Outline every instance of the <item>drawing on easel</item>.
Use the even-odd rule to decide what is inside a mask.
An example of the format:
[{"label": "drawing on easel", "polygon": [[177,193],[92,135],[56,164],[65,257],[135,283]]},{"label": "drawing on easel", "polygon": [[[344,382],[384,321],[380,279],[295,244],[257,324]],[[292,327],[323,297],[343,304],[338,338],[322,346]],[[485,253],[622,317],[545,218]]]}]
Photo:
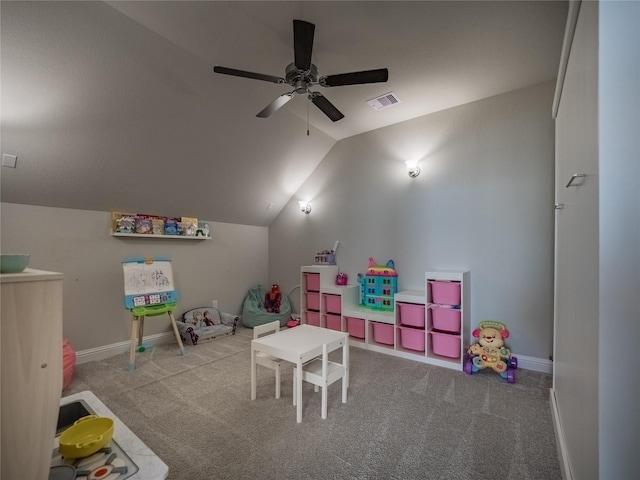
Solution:
[{"label": "drawing on easel", "polygon": [[177,302],[177,294],[174,287],[171,261],[161,260],[140,259],[142,260],[129,261],[123,262],[125,301],[125,308],[130,309],[140,307],[156,305],[160,305]]}]

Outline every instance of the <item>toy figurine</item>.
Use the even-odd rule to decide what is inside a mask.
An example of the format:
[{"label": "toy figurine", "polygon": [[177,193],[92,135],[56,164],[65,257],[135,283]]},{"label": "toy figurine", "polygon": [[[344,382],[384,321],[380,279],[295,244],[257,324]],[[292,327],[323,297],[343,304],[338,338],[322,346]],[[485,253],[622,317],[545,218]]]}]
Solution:
[{"label": "toy figurine", "polygon": [[281,293],[277,284],[272,284],[271,290],[266,293],[265,296],[264,306],[268,313],[280,313]]},{"label": "toy figurine", "polygon": [[509,337],[509,332],[504,324],[496,321],[482,321],[477,329],[472,332],[472,335],[480,340],[469,346],[467,353],[469,357],[465,363],[464,368],[466,373],[471,374],[488,367],[497,372],[510,383],[515,383],[515,373],[512,369],[517,369],[517,358],[512,356],[511,351],[505,347],[504,340]]}]

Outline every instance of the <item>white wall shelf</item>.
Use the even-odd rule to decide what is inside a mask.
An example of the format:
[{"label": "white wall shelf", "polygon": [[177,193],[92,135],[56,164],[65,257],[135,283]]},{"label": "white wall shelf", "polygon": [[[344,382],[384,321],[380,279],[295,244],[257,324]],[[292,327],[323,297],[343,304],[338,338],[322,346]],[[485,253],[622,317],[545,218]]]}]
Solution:
[{"label": "white wall shelf", "polygon": [[162,235],[146,234],[124,233],[119,233],[111,232],[110,235],[114,237],[127,238],[143,238],[166,239],[189,240],[210,240],[213,238],[209,236],[193,236],[171,235]]}]

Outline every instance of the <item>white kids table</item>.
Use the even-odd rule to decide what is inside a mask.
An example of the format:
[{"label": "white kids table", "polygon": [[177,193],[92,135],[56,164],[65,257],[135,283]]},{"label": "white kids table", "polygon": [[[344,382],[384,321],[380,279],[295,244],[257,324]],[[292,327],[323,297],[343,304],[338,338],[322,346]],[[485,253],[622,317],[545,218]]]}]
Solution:
[{"label": "white kids table", "polygon": [[296,365],[298,374],[295,379],[297,392],[297,422],[302,423],[302,365],[308,361],[320,356],[324,345],[341,338],[345,338],[345,346],[347,353],[347,386],[349,373],[348,362],[348,333],[307,325],[301,325],[296,327],[284,330],[277,333],[256,339],[251,341],[251,399],[255,401],[257,384],[256,374],[257,368],[255,353],[259,351],[272,356],[280,358]]}]

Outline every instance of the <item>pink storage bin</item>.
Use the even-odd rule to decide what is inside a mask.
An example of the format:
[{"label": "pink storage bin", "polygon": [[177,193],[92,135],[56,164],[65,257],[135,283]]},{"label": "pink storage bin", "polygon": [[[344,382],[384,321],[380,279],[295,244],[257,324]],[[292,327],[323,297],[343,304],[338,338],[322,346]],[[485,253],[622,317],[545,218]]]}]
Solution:
[{"label": "pink storage bin", "polygon": [[320,294],[315,292],[306,292],[305,295],[306,295],[307,305],[307,309],[314,310],[320,310]]},{"label": "pink storage bin", "polygon": [[317,273],[304,273],[306,284],[306,290],[311,291],[316,291],[316,292],[320,291],[320,275]]},{"label": "pink storage bin", "polygon": [[400,332],[400,339],[402,347],[408,349],[423,352],[425,351],[425,331],[420,329],[399,326],[398,328]]},{"label": "pink storage bin", "polygon": [[372,326],[373,330],[373,337],[375,342],[387,345],[394,345],[394,332],[393,334],[394,326],[392,325],[383,323],[375,322],[369,322]]},{"label": "pink storage bin", "polygon": [[460,337],[448,334],[435,332],[430,332],[432,344],[432,349],[435,354],[451,358],[460,358],[461,350]]},{"label": "pink storage bin", "polygon": [[424,328],[425,324],[425,306],[421,304],[402,303],[398,302],[400,323],[402,325]]},{"label": "pink storage bin", "polygon": [[328,313],[341,314],[341,295],[326,294],[324,295],[326,310]]},{"label": "pink storage bin", "polygon": [[316,326],[320,327],[320,316],[318,312],[313,312],[309,311],[307,312],[306,313],[306,323],[309,325]]},{"label": "pink storage bin", "polygon": [[335,315],[327,314],[326,317],[326,328],[338,331],[341,331],[341,318],[339,315]]},{"label": "pink storage bin", "polygon": [[361,339],[365,339],[365,321],[366,320],[352,317],[346,317],[347,323],[347,329],[350,336]]},{"label": "pink storage bin", "polygon": [[461,301],[461,289],[460,282],[440,281],[429,281],[429,285],[431,286],[431,294],[432,302],[437,304],[452,305],[460,305]]},{"label": "pink storage bin", "polygon": [[449,308],[437,305],[430,305],[429,307],[431,311],[432,323],[433,328],[440,331],[460,334],[461,320],[461,312],[459,309]]}]

